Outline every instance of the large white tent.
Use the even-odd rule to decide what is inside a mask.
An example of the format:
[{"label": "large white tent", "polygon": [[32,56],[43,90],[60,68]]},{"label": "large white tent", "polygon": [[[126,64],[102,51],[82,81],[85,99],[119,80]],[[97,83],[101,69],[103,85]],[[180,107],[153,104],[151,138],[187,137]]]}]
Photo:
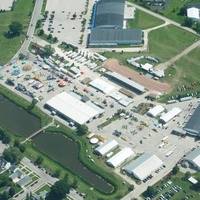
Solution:
[{"label": "large white tent", "polygon": [[114,90],[115,87],[102,80],[98,78],[95,79],[88,84],[95,88],[106,94],[107,94]]},{"label": "large white tent", "polygon": [[167,123],[171,120],[177,115],[181,113],[182,111],[180,108],[176,107],[175,107],[169,111],[160,118],[160,122],[163,123]]},{"label": "large white tent", "polygon": [[162,160],[161,160],[155,155],[146,152],[138,158],[126,166],[125,166],[124,170],[129,174],[134,176],[136,178],[140,180],[144,180],[146,178],[153,172],[159,168],[163,164]]},{"label": "large white tent", "polygon": [[194,7],[190,7],[192,8],[188,8],[187,11],[187,17],[192,19],[194,21],[198,21],[200,17],[199,9]]},{"label": "large white tent", "polygon": [[84,124],[91,121],[94,118],[99,116],[99,111],[84,103],[78,99],[69,94],[65,92],[63,92],[55,96],[48,101],[44,104],[52,110],[55,111],[60,115],[78,124]]},{"label": "large white tent", "polygon": [[118,142],[115,140],[109,140],[107,141],[95,149],[95,152],[100,155],[102,155],[102,156],[106,154],[110,151],[117,147],[118,146]]},{"label": "large white tent", "polygon": [[133,155],[134,153],[131,149],[126,147],[126,148],[123,149],[108,160],[107,163],[110,166],[116,168],[119,166]]},{"label": "large white tent", "polygon": [[153,117],[155,117],[164,111],[166,109],[164,107],[160,105],[156,105],[156,106],[150,109],[149,110],[147,114]]}]

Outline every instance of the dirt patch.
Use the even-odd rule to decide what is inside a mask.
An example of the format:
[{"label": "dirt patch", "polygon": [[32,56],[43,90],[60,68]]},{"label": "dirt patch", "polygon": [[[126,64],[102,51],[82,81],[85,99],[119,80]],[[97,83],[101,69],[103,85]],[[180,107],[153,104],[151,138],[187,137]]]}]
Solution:
[{"label": "dirt patch", "polygon": [[160,82],[149,78],[144,75],[141,75],[137,72],[122,65],[120,65],[118,60],[116,59],[110,59],[108,60],[107,60],[104,66],[107,69],[118,73],[128,78],[130,78],[134,81],[142,85],[149,90],[154,90],[160,92],[167,92],[171,91],[171,89],[170,85],[166,83],[162,83]]}]

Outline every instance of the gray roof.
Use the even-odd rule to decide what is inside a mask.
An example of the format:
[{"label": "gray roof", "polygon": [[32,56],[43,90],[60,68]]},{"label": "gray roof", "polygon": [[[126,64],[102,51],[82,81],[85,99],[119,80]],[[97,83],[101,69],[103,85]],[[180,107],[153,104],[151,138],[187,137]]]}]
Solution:
[{"label": "gray roof", "polygon": [[188,3],[187,6],[187,8],[192,8],[192,7],[200,9],[200,3]]},{"label": "gray roof", "polygon": [[26,185],[27,184],[32,181],[32,178],[28,176],[26,176],[19,181],[18,182],[17,184],[21,187]]},{"label": "gray roof", "polygon": [[131,80],[126,77],[122,76],[122,75],[115,72],[110,72],[112,71],[106,73],[106,74],[113,78],[114,78],[122,82],[130,87],[131,87],[137,90],[142,93],[146,91],[145,89],[146,88],[141,85]]},{"label": "gray roof", "polygon": [[188,121],[183,129],[188,132],[195,135],[199,135],[200,137],[200,105],[198,105],[198,106],[194,112],[191,117]]},{"label": "gray roof", "polygon": [[94,43],[108,43],[127,44],[125,43],[133,44],[136,42],[142,43],[142,30],[140,29],[92,29],[91,32],[89,39],[89,44]]},{"label": "gray roof", "polygon": [[97,8],[96,12],[94,28],[103,26],[108,27],[117,27],[122,28],[123,26],[124,10],[125,4],[125,0],[100,0],[97,4]]},{"label": "gray roof", "polygon": [[200,155],[200,147],[199,147],[195,149],[188,154],[183,158],[186,160],[191,160],[192,161],[193,160]]},{"label": "gray roof", "polygon": [[145,153],[132,162],[126,166],[125,167],[124,169],[126,170],[130,170],[131,171],[136,168],[140,166],[141,164],[142,163],[153,156],[151,155],[153,154],[146,152]]}]

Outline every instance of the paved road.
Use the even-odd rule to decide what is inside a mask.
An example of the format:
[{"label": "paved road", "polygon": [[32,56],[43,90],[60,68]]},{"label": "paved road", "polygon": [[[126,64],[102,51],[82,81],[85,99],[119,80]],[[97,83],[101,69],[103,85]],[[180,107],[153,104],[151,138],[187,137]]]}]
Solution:
[{"label": "paved road", "polygon": [[25,166],[33,172],[34,172],[41,177],[38,182],[38,183],[35,184],[31,187],[25,188],[23,193],[19,195],[19,196],[14,199],[19,200],[21,200],[25,198],[27,193],[33,192],[34,191],[38,188],[47,183],[51,184],[52,185],[59,179],[55,178],[54,178],[47,174],[43,171],[37,167],[32,163],[30,161],[28,158],[24,157],[21,162],[21,164]]},{"label": "paved road", "polygon": [[32,16],[29,27],[27,33],[27,35],[30,37],[26,40],[24,40],[24,42],[20,49],[15,55],[13,58],[14,59],[18,57],[19,53],[22,53],[26,55],[28,53],[28,49],[29,45],[33,38],[32,38],[33,36],[36,24],[36,22],[40,19],[41,19],[42,15],[41,17],[41,11],[43,3],[43,0],[36,0],[34,9],[32,15]]}]

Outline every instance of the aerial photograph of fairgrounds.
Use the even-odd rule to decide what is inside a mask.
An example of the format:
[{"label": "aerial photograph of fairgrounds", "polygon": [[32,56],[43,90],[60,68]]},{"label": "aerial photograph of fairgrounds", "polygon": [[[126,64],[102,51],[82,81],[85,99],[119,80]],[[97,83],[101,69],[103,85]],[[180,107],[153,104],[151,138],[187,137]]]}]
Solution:
[{"label": "aerial photograph of fairgrounds", "polygon": [[200,60],[200,0],[64,0],[0,0],[0,200],[84,200],[175,200],[200,199],[200,70],[199,66]]}]

